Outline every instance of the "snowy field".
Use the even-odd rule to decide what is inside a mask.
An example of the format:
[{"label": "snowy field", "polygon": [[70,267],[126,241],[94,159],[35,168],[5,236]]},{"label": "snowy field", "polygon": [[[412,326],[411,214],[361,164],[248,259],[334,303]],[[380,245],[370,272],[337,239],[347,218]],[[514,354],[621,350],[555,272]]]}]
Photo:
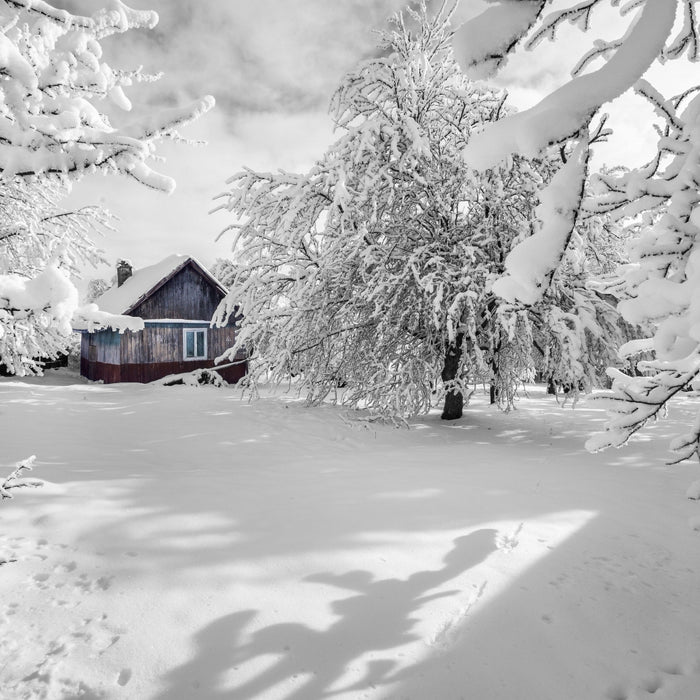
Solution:
[{"label": "snowy field", "polygon": [[445,700],[698,700],[700,696],[700,534],[687,526],[699,506],[683,497],[688,484],[698,478],[697,464],[665,467],[667,439],[693,413],[692,399],[626,449],[591,456],[583,451],[584,438],[602,424],[603,414],[588,406],[564,410],[537,388],[521,399],[515,412],[503,416],[478,397],[461,421],[447,425],[435,415],[413,422],[411,430],[347,422],[336,408],[308,409],[286,398],[268,398],[250,405],[230,389],[88,384],[74,376],[54,372],[42,380],[0,380],[2,470],[36,452],[35,475],[50,482],[43,489],[15,491],[15,499],[0,504],[0,686],[2,699],[67,698],[313,700],[317,698]]}]

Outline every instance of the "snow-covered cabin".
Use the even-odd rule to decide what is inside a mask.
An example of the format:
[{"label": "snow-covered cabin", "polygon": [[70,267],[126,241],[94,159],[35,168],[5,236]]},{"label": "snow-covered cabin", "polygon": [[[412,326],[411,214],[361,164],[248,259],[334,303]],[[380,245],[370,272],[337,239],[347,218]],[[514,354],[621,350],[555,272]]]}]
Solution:
[{"label": "snow-covered cabin", "polygon": [[102,380],[106,383],[123,382],[149,382],[169,375],[205,368],[214,368],[229,382],[238,381],[246,372],[245,357],[237,357],[238,364],[221,369],[215,367],[214,359],[234,344],[236,330],[233,317],[226,327],[210,328],[211,319],[218,305],[227,292],[205,267],[192,257],[183,255],[171,255],[157,264],[134,271],[126,261],[119,261],[117,269],[117,284],[94,301],[102,311],[141,318],[144,322],[144,330],[119,332],[110,329],[93,332],[83,331],[81,339],[81,374],[91,380]]}]

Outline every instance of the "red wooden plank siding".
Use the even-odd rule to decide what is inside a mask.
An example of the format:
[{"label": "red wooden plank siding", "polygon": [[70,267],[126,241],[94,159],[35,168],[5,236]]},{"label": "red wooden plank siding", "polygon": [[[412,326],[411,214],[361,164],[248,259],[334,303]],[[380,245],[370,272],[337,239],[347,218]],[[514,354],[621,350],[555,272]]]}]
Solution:
[{"label": "red wooden plank siding", "polygon": [[[205,368],[212,368],[213,363],[207,360],[199,361],[161,363],[141,364],[126,364],[121,366],[121,377],[120,381],[146,383],[159,379],[172,374],[178,374]],[[238,365],[222,369],[213,368],[229,383],[235,383],[246,374],[246,365]]]}]

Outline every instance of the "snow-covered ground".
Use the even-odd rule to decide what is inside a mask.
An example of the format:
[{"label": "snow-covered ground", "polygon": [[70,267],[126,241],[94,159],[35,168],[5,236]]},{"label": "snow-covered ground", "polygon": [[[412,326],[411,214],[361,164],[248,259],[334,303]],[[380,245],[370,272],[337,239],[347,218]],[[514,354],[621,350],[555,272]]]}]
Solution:
[{"label": "snow-covered ground", "polygon": [[16,491],[0,508],[0,657],[1,698],[270,699],[545,700],[700,699],[700,534],[686,525],[699,506],[683,496],[698,474],[698,465],[665,466],[667,437],[692,415],[692,399],[626,449],[590,456],[581,445],[604,417],[590,406],[564,410],[537,388],[506,416],[477,399],[460,422],[445,424],[435,415],[413,422],[411,430],[347,422],[336,408],[309,409],[282,396],[248,404],[230,389],[87,384],[72,375],[53,372],[45,380],[0,380],[0,464],[7,473],[15,462],[36,452],[35,476],[51,482],[41,489]]}]

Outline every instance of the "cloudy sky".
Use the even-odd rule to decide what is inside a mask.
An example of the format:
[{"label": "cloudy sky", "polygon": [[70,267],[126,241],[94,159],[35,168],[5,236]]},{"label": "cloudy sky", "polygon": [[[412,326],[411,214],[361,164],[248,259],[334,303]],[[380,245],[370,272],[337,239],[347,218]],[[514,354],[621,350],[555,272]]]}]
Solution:
[{"label": "cloudy sky", "polygon": [[[160,16],[159,26],[153,31],[135,31],[103,42],[107,59],[113,68],[131,68],[142,65],[145,71],[165,73],[161,81],[132,89],[130,96],[139,109],[157,110],[160,106],[184,103],[206,93],[215,96],[218,107],[182,133],[189,138],[207,141],[207,145],[164,144],[161,170],[177,179],[177,190],[169,196],[156,193],[125,179],[112,176],[87,178],[76,186],[70,203],[101,203],[119,217],[118,230],[98,242],[111,262],[118,257],[129,257],[137,268],[153,263],[173,252],[194,254],[207,264],[230,253],[230,238],[215,242],[216,235],[232,220],[227,213],[210,214],[215,195],[225,190],[225,180],[244,166],[260,169],[306,169],[334,138],[326,105],[343,72],[375,52],[376,29],[386,26],[387,17],[405,5],[405,0],[130,0],[130,7],[156,10]],[[602,16],[587,36],[566,27],[555,44],[544,44],[537,52],[515,55],[499,79],[518,108],[526,108],[567,79],[568,72],[592,38],[613,38],[626,26],[613,15]],[[627,98],[612,112],[621,137],[598,159],[633,161],[645,155],[644,143],[650,143],[647,109]],[[672,91],[688,83],[689,69],[674,66],[663,75],[660,86]],[[64,0],[55,4],[87,15],[102,4],[97,0]],[[484,9],[483,0],[460,0],[459,21]],[[86,272],[87,277],[107,275],[108,269]]]}]

